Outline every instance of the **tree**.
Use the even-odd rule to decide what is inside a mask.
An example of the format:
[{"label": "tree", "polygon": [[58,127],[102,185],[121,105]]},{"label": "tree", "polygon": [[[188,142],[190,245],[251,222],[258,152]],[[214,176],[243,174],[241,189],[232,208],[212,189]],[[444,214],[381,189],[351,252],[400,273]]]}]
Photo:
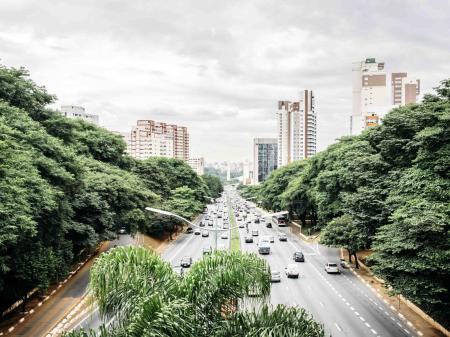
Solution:
[{"label": "tree", "polygon": [[214,199],[219,197],[223,191],[223,186],[221,180],[217,177],[212,175],[206,174],[205,174],[201,177],[203,180],[208,187],[209,195]]},{"label": "tree", "polygon": [[[255,255],[238,252],[223,252],[217,251],[192,265],[191,270],[183,277],[176,276],[169,264],[156,255],[142,248],[130,247],[118,247],[108,253],[102,255],[95,263],[91,271],[90,288],[102,316],[108,319],[115,318],[116,322],[108,330],[104,329],[100,336],[190,336],[194,337],[211,336],[286,336],[286,331],[291,336],[324,336],[323,327],[317,323],[302,309],[279,306],[273,311],[264,304],[262,312],[236,312],[236,302],[265,302],[270,292],[270,269],[266,262]],[[67,333],[65,337],[96,336],[93,332],[76,331]],[[249,294],[258,295],[250,298]]]}]

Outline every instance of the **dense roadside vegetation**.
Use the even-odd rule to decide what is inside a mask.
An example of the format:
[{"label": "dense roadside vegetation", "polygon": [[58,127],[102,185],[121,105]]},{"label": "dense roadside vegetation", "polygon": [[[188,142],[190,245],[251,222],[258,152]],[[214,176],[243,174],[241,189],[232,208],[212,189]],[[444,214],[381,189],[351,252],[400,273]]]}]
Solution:
[{"label": "dense roadside vegetation", "polygon": [[[313,320],[303,308],[280,305],[272,309],[266,303],[270,293],[270,270],[266,261],[253,254],[246,254],[239,251],[231,252],[216,251],[195,263],[185,275],[181,277],[175,274],[170,264],[145,249],[133,247],[118,247],[102,255],[95,263],[91,271],[90,290],[102,316],[108,321],[114,318],[114,323],[97,333],[90,331],[79,331],[67,333],[65,337],[149,336],[218,337],[240,336],[244,337],[277,337],[294,336],[324,337],[323,326]],[[260,305],[261,310],[255,311],[251,310],[251,305]],[[237,311],[238,306],[250,309]]]},{"label": "dense roadside vegetation", "polygon": [[211,196],[216,196],[221,187],[207,178],[205,183],[185,162],[160,157],[138,162],[124,154],[125,144],[120,137],[104,129],[80,120],[67,119],[60,114],[45,107],[56,99],[30,80],[26,70],[0,67],[0,312],[35,288],[46,289],[51,282],[63,279],[68,273],[70,266],[100,242],[115,237],[118,230],[122,227],[133,233],[139,230],[152,235],[172,234],[181,225],[172,219],[158,218],[143,210],[147,205],[174,211],[189,219],[201,212],[210,193],[207,184],[214,187]]},{"label": "dense roadside vegetation", "polygon": [[383,124],[366,131],[360,136],[342,138],[337,142],[308,160],[300,161],[274,171],[264,183],[258,186],[240,187],[242,195],[256,197],[265,208],[275,210],[286,209],[305,226],[311,226],[321,231],[321,242],[328,245],[346,248],[351,255],[356,256],[357,251],[370,248],[375,251],[368,261],[374,271],[391,285],[394,293],[400,293],[414,302],[448,327],[450,326],[450,126],[450,79],[442,82],[436,90],[436,95],[425,95],[423,102],[394,109],[383,119]]}]

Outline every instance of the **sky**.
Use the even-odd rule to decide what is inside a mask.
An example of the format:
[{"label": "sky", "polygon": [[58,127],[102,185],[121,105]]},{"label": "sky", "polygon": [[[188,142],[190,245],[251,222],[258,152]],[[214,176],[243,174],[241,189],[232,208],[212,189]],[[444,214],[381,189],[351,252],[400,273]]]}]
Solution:
[{"label": "sky", "polygon": [[139,118],[174,123],[189,127],[191,157],[202,156],[208,162],[228,160],[238,161],[252,158],[252,145],[254,137],[276,137],[276,122],[277,100],[297,100],[301,89],[311,89],[315,92],[318,130],[318,150],[322,150],[349,132],[349,117],[351,113],[351,64],[372,57],[386,64],[387,71],[403,71],[421,79],[422,92],[430,92],[442,79],[450,77],[450,4],[448,0],[422,1],[418,0],[388,1],[339,0],[319,1],[293,0],[158,0],[52,0],[0,0],[0,65],[28,68],[33,80],[58,97],[55,107],[65,104],[83,105],[88,112],[100,115],[100,124],[111,130],[128,132]]}]

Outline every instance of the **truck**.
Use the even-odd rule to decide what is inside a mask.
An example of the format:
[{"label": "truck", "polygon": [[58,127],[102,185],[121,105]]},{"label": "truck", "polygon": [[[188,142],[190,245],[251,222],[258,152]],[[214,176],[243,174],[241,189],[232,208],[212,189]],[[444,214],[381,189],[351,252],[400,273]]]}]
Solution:
[{"label": "truck", "polygon": [[270,243],[266,241],[263,241],[258,243],[258,250],[259,254],[263,255],[266,254],[270,254]]}]

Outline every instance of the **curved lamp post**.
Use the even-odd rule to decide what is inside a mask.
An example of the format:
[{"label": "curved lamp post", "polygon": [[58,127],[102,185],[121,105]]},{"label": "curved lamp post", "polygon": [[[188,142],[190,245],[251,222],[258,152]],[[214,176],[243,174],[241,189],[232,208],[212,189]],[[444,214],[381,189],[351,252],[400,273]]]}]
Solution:
[{"label": "curved lamp post", "polygon": [[[183,217],[172,212],[167,211],[159,209],[149,207],[145,207],[145,210],[151,212],[159,214],[173,217],[181,220],[194,227],[198,228],[202,230],[206,230],[212,232],[214,232],[215,238],[215,247],[217,250],[217,232],[222,231],[230,231],[233,229],[238,228],[238,226],[231,227],[226,229],[222,228],[213,228],[201,227],[193,223],[187,219]],[[230,239],[231,241],[231,236]]]}]

